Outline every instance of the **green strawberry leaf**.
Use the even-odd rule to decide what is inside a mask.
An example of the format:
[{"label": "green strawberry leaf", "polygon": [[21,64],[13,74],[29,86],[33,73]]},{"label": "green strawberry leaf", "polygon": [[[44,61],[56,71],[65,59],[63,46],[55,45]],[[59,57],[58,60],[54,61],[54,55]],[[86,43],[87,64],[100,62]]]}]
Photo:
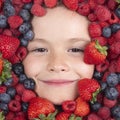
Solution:
[{"label": "green strawberry leaf", "polygon": [[3,112],[0,112],[0,120],[5,120],[5,116],[4,116]]},{"label": "green strawberry leaf", "polygon": [[117,3],[120,3],[120,0],[116,0]]},{"label": "green strawberry leaf", "polygon": [[77,115],[77,118],[75,114],[71,114],[69,118],[69,120],[82,120],[82,117],[78,117]]}]

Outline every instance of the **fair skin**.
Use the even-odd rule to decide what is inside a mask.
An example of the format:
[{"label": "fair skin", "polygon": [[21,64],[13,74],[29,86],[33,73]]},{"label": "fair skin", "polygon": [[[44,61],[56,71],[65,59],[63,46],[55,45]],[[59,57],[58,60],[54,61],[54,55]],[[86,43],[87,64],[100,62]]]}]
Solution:
[{"label": "fair skin", "polygon": [[68,100],[73,100],[78,96],[77,87],[77,81],[83,78],[92,78],[94,70],[94,65],[89,65],[84,63],[83,59],[85,46],[90,42],[90,37],[88,31],[88,24],[89,24],[88,20],[84,17],[80,15],[75,12],[59,6],[52,9],[47,9],[47,13],[45,16],[41,17],[34,17],[32,21],[33,29],[35,36],[33,40],[29,43],[28,48],[28,54],[26,58],[25,58],[23,62],[25,70],[26,75],[29,77],[34,79],[36,83],[36,87],[35,90],[38,95],[39,96],[45,98],[49,100],[53,103],[57,105],[60,105],[63,101]]}]

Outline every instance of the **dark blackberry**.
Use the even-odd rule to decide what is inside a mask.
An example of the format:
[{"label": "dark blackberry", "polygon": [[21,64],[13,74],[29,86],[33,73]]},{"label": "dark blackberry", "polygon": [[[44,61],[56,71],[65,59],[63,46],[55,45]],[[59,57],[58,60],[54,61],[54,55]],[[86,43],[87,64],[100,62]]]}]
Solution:
[{"label": "dark blackberry", "polygon": [[94,102],[96,103],[91,103],[90,105],[92,110],[96,112],[97,111],[99,110],[99,107],[100,109],[102,105],[98,102]]},{"label": "dark blackberry", "polygon": [[108,99],[113,100],[117,99],[117,98],[119,94],[119,93],[115,87],[107,87],[105,90],[105,95]]},{"label": "dark blackberry", "polygon": [[13,78],[7,78],[6,81],[5,80],[3,84],[8,87],[11,86],[12,86],[13,82]]},{"label": "dark blackberry", "polygon": [[6,28],[7,26],[7,17],[3,15],[0,15],[0,28]]},{"label": "dark blackberry", "polygon": [[111,29],[112,33],[116,33],[119,29],[120,31],[120,24],[119,23],[115,23],[111,25]]},{"label": "dark blackberry", "polygon": [[120,106],[116,105],[118,106],[114,106],[111,110],[112,116],[117,119],[118,117],[120,120]]},{"label": "dark blackberry", "polygon": [[25,40],[32,40],[34,38],[34,34],[32,30],[30,30],[23,35],[23,36]]},{"label": "dark blackberry", "polygon": [[115,8],[115,13],[118,18],[120,18],[120,9],[119,6],[116,10]]},{"label": "dark blackberry", "polygon": [[32,25],[28,22],[24,22],[19,28],[20,33],[24,34],[28,31],[30,30],[31,26]]},{"label": "dark blackberry", "polygon": [[27,47],[29,42],[29,41],[23,38],[20,38],[20,45],[23,46]]},{"label": "dark blackberry", "polygon": [[24,82],[24,86],[27,90],[28,89],[34,90],[35,88],[35,83],[33,79],[29,78],[25,80]]},{"label": "dark blackberry", "polygon": [[31,2],[32,3],[28,3],[23,6],[24,9],[31,10],[33,3]]},{"label": "dark blackberry", "polygon": [[101,72],[99,72],[95,70],[93,75],[93,79],[94,78],[97,80],[101,81],[104,74]]},{"label": "dark blackberry", "polygon": [[117,74],[116,73],[112,73],[108,75],[106,79],[106,81],[109,87],[110,86],[113,87],[111,86],[115,86],[119,83],[119,79]]},{"label": "dark blackberry", "polygon": [[24,67],[22,63],[17,63],[12,65],[12,69],[15,74],[19,76],[19,75],[24,73]]},{"label": "dark blackberry", "polygon": [[8,17],[14,15],[15,15],[15,9],[12,4],[11,4],[7,2],[5,2],[3,8],[4,15]]},{"label": "dark blackberry", "polygon": [[21,9],[20,13],[19,14],[23,19],[25,21],[29,21],[31,17],[31,15],[29,11],[25,9]]},{"label": "dark blackberry", "polygon": [[14,98],[14,97],[16,94],[16,89],[13,87],[9,87],[6,92],[8,94],[12,97],[10,98]]},{"label": "dark blackberry", "polygon": [[110,37],[112,32],[110,27],[104,27],[102,30],[102,35],[107,38],[109,38]]},{"label": "dark blackberry", "polygon": [[23,112],[26,112],[28,108],[28,106],[29,104],[25,102],[22,103],[22,108]]},{"label": "dark blackberry", "polygon": [[0,101],[4,103],[9,103],[11,100],[11,98],[9,94],[5,93],[1,93],[0,96]]},{"label": "dark blackberry", "polygon": [[21,83],[25,83],[24,82],[27,78],[28,77],[24,74],[20,74],[19,78],[19,82]]},{"label": "dark blackberry", "polygon": [[4,113],[6,114],[9,110],[8,105],[6,103],[2,103],[1,101],[0,105],[0,109],[3,110]]}]

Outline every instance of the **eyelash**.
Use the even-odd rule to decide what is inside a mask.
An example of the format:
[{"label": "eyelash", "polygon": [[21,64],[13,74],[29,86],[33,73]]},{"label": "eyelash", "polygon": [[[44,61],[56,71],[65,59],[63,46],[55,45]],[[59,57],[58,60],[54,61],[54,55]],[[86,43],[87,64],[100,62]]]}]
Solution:
[{"label": "eyelash", "polygon": [[37,48],[31,51],[34,52],[46,52],[44,51],[48,52],[49,51],[45,48]]},{"label": "eyelash", "polygon": [[67,51],[69,52],[73,52],[78,53],[79,52],[83,52],[85,51],[79,48],[72,48]]}]

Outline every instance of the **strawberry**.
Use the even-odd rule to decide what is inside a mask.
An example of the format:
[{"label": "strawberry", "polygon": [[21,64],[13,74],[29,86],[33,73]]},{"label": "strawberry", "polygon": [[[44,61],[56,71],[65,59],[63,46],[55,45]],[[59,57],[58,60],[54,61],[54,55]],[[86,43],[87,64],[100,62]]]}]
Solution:
[{"label": "strawberry", "polygon": [[76,100],[76,108],[74,112],[75,115],[83,117],[84,116],[88,115],[90,111],[90,108],[88,103],[81,98],[79,96]]},{"label": "strawberry", "polygon": [[0,52],[2,53],[2,57],[6,59],[7,59],[13,56],[15,53],[17,49],[20,44],[20,42],[17,38],[5,35],[0,35]]},{"label": "strawberry", "polygon": [[44,0],[45,5],[50,8],[55,7],[57,4],[57,0]]},{"label": "strawberry", "polygon": [[49,115],[47,114],[51,113],[55,112],[55,108],[53,104],[49,101],[46,99],[38,97],[34,97],[36,98],[31,99],[29,103],[28,112],[28,118],[31,119],[38,117],[41,113],[42,114]]},{"label": "strawberry", "polygon": [[101,46],[98,41],[93,41],[89,43],[86,47],[84,51],[84,62],[88,64],[95,64],[95,65],[99,64],[105,60],[107,55],[107,47],[105,46]]},{"label": "strawberry", "polygon": [[70,115],[70,113],[62,112],[60,113],[56,116],[56,120],[68,120],[68,119]]},{"label": "strawberry", "polygon": [[0,76],[2,74],[3,66],[4,63],[2,59],[0,57]]},{"label": "strawberry", "polygon": [[78,5],[78,0],[63,0],[64,5],[71,10],[75,11],[76,9],[77,11]]},{"label": "strawberry", "polygon": [[98,91],[100,87],[99,83],[96,81],[98,80],[85,78],[78,81],[78,92],[81,98],[84,100],[88,101],[92,99],[92,95],[93,93]]}]

